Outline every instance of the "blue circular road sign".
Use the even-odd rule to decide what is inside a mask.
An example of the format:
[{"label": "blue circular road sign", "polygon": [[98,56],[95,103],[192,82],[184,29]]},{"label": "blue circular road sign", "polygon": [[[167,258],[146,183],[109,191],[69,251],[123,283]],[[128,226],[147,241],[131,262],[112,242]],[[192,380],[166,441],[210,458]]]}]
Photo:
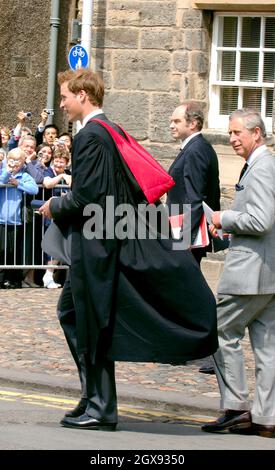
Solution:
[{"label": "blue circular road sign", "polygon": [[83,46],[79,45],[74,45],[70,50],[68,56],[68,61],[69,65],[72,70],[76,70],[80,68],[84,68],[88,67],[88,63],[89,59],[88,54],[86,50]]}]

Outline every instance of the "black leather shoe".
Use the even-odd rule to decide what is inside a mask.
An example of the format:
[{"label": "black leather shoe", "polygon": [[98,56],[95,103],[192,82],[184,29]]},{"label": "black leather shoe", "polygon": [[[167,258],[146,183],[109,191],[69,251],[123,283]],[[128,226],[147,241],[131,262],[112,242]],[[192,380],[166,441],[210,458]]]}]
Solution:
[{"label": "black leather shoe", "polygon": [[1,282],[1,288],[6,289],[16,289],[21,288],[21,281],[15,282],[6,281],[2,284]]},{"label": "black leather shoe", "polygon": [[5,281],[2,286],[3,289],[8,289],[12,288],[12,283],[11,285],[10,281]]},{"label": "black leather shoe", "polygon": [[201,366],[203,367],[199,368],[199,372],[202,373],[207,374],[211,374],[211,375],[215,374],[215,371],[213,366]]},{"label": "black leather shoe", "polygon": [[237,433],[238,430],[244,430],[251,429],[252,424],[251,419],[251,415],[249,411],[241,410],[225,410],[225,414],[216,420],[212,422],[204,424],[201,429],[206,432],[216,432],[229,431]]},{"label": "black leather shoe", "polygon": [[115,431],[117,423],[109,423],[103,420],[98,420],[92,417],[85,413],[80,416],[74,418],[64,417],[60,422],[61,425],[65,427],[79,429],[99,430],[110,431]]},{"label": "black leather shoe", "polygon": [[21,281],[17,282],[10,283],[10,287],[8,288],[15,289],[21,289],[22,285],[21,286]]},{"label": "black leather shoe", "polygon": [[275,438],[275,425],[265,425],[254,423],[252,425],[253,434],[259,436],[269,438]]},{"label": "black leather shoe", "polygon": [[65,413],[65,417],[75,418],[84,414],[86,410],[88,402],[88,399],[86,398],[81,398],[81,399],[77,405],[74,409]]}]

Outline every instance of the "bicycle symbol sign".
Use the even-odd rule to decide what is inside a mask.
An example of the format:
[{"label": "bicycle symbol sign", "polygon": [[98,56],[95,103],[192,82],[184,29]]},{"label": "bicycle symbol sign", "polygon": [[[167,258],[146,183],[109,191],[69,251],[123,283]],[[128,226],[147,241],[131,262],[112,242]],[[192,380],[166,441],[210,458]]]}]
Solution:
[{"label": "bicycle symbol sign", "polygon": [[68,56],[68,61],[69,65],[72,70],[76,70],[80,68],[84,68],[88,67],[88,54],[86,50],[83,46],[79,45],[74,45],[70,50]]}]

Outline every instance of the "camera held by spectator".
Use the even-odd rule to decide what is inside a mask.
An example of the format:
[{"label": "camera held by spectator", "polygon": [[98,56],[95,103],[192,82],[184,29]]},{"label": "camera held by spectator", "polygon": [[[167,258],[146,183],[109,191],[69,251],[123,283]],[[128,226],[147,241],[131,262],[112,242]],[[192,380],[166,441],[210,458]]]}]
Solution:
[{"label": "camera held by spectator", "polygon": [[52,109],[46,109],[46,107],[43,111],[49,115],[51,116],[54,115],[54,110]]}]

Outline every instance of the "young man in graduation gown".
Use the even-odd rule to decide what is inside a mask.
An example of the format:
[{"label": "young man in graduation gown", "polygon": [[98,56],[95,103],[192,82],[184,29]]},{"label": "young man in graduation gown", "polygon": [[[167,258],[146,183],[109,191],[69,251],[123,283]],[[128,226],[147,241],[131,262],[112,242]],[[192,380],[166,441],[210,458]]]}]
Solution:
[{"label": "young man in graduation gown", "polygon": [[[146,202],[141,188],[126,165],[111,136],[94,118],[106,122],[122,136],[124,132],[115,124],[108,120],[101,108],[104,94],[104,85],[99,76],[88,69],[61,72],[58,76],[61,92],[61,107],[67,114],[70,121],[80,120],[83,126],[74,139],[72,154],[72,191],[63,197],[50,199],[40,210],[44,216],[51,217],[61,226],[70,223],[72,231],[72,242],[70,280],[65,284],[58,306],[59,319],[78,369],[82,388],[82,397],[76,408],[65,415],[61,422],[63,426],[81,429],[115,429],[117,422],[117,402],[114,369],[114,360],[185,364],[186,360],[208,356],[217,349],[216,317],[215,300],[199,269],[189,249],[173,251],[173,240],[166,238],[140,239],[136,236],[120,239],[114,229],[114,236],[110,236],[111,231],[107,205],[111,199],[115,211],[121,203],[133,207],[135,220],[139,203]],[[92,236],[87,229],[91,212],[89,204],[94,204],[102,210],[102,236]]]}]

